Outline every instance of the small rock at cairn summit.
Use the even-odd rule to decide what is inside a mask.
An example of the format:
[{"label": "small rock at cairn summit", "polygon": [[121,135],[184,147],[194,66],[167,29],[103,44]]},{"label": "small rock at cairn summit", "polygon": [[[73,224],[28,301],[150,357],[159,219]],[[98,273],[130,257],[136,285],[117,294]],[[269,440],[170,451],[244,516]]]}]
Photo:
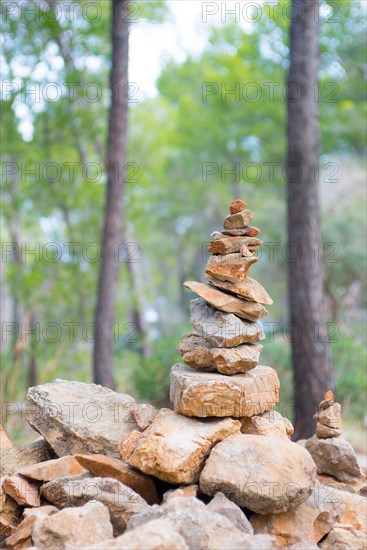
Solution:
[{"label": "small rock at cairn summit", "polygon": [[341,415],[341,407],[339,403],[336,403],[332,392],[328,391],[325,396],[324,400],[320,403],[318,412],[314,415],[314,419],[317,423],[316,434],[305,442],[305,446],[313,458],[317,467],[318,474],[328,474],[333,476],[343,482],[351,482],[356,481],[361,478],[363,474],[357,460],[355,452],[351,444],[341,437],[342,420]]}]

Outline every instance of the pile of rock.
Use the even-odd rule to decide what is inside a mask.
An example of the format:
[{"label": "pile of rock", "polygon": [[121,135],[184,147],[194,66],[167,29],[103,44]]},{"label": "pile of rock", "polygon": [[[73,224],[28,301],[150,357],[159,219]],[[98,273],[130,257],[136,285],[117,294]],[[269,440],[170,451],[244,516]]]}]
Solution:
[{"label": "pile of rock", "polygon": [[[259,231],[249,226],[252,215],[242,201],[234,201],[222,234],[214,234],[210,247],[213,254],[207,268],[209,285],[193,282],[185,284],[201,298],[192,302],[191,319],[196,332],[183,337],[179,349],[186,364],[172,367],[171,395],[175,411],[137,404],[133,397],[92,384],[60,380],[28,389],[26,420],[42,437],[26,447],[15,447],[1,428],[0,511],[0,541],[3,548],[126,550],[211,550],[219,548],[244,550],[288,548],[309,550],[313,548],[333,549],[364,548],[366,533],[366,492],[360,470],[336,451],[342,440],[340,407],[328,392],[317,416],[317,435],[301,445],[289,441],[293,431],[292,424],[273,409],[278,400],[279,382],[274,369],[258,365],[262,330],[257,321],[267,313],[263,304],[272,303],[266,292],[256,281],[247,276],[249,266],[257,260],[253,255],[262,242],[256,238]],[[319,448],[326,443],[334,450],[327,453]]]},{"label": "pile of rock", "polygon": [[236,200],[230,204],[230,215],[225,219],[223,232],[213,232],[208,251],[211,255],[206,268],[207,284],[193,281],[185,282],[185,286],[200,297],[191,302],[191,322],[196,331],[183,337],[177,349],[186,364],[173,367],[171,377],[171,399],[177,412],[188,416],[201,417],[250,417],[271,410],[278,401],[279,382],[275,371],[269,367],[257,366],[262,346],[258,342],[265,338],[262,328],[258,321],[268,313],[264,306],[272,304],[272,300],[264,288],[255,280],[248,276],[250,267],[259,259],[254,255],[263,242],[256,237],[260,230],[249,225],[254,215],[247,207],[247,202]]},{"label": "pile of rock", "polygon": [[342,421],[340,404],[335,401],[333,393],[329,390],[325,396],[324,400],[319,404],[319,411],[313,416],[317,423],[315,436],[305,442],[305,446],[313,458],[319,474],[329,474],[343,482],[358,482],[363,475],[359,466],[356,455],[353,448],[350,443],[341,437]]}]

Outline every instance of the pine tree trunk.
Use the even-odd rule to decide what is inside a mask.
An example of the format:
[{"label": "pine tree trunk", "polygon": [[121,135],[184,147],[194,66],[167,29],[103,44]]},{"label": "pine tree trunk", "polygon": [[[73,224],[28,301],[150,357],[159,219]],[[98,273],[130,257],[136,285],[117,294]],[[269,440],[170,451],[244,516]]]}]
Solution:
[{"label": "pine tree trunk", "polygon": [[98,285],[98,291],[95,315],[95,338],[93,358],[93,373],[95,382],[111,388],[115,388],[112,359],[113,331],[113,325],[115,321],[115,308],[120,267],[118,254],[122,239],[122,228],[124,181],[124,165],[126,161],[127,135],[127,102],[126,98],[128,77],[128,41],[129,29],[128,25],[129,11],[129,4],[127,0],[112,0],[112,64],[110,80],[111,92],[111,103],[109,117],[108,149],[106,166],[107,170],[107,186],[101,262]]},{"label": "pine tree trunk", "polygon": [[319,107],[317,93],[319,62],[319,47],[318,0],[292,0],[292,19],[290,35],[290,67],[288,81],[288,157],[287,162],[288,198],[288,266],[292,353],[294,377],[295,425],[295,439],[310,437],[316,429],[312,416],[327,389],[333,389],[333,382],[330,349],[327,341],[326,310],[323,282],[323,269],[322,254],[318,254],[318,248],[322,251],[320,220],[320,206],[317,170],[319,159]]}]

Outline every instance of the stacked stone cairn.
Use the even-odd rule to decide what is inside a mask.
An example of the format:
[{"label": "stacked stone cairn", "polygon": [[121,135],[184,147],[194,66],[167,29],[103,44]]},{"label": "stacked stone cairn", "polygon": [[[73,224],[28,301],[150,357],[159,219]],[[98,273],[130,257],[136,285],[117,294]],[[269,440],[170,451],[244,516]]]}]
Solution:
[{"label": "stacked stone cairn", "polygon": [[[365,549],[366,533],[366,484],[352,448],[341,436],[340,408],[329,391],[318,409],[316,435],[302,444],[291,443],[292,424],[273,409],[278,400],[279,383],[275,370],[258,364],[263,332],[258,321],[267,313],[264,306],[272,303],[268,294],[248,273],[261,242],[257,237],[259,230],[250,226],[253,215],[242,200],[232,202],[222,232],[213,234],[209,250],[211,254],[206,271],[208,285],[189,281],[184,285],[198,295],[191,305],[191,320],[196,332],[184,336],[178,348],[186,364],[173,366],[171,376],[171,394],[174,410],[137,403],[133,397],[93,384],[61,380],[28,388],[25,420],[40,436],[28,445],[14,446],[0,425],[0,546],[9,549],[57,550],[81,548],[91,550],[275,550],[281,548],[296,550]],[[14,408],[5,406],[13,414]]]},{"label": "stacked stone cairn", "polygon": [[342,482],[357,483],[363,475],[354,450],[351,444],[342,437],[342,428],[341,405],[336,402],[332,391],[326,392],[324,400],[320,402],[318,412],[313,416],[316,423],[316,434],[306,442],[305,446],[311,455],[317,467],[318,474],[326,474],[331,475]]},{"label": "stacked stone cairn", "polygon": [[264,306],[272,304],[272,300],[264,288],[255,280],[248,276],[249,269],[258,259],[255,254],[263,242],[256,236],[261,232],[250,224],[254,214],[247,207],[247,202],[236,200],[230,204],[230,215],[225,219],[223,232],[213,232],[208,251],[211,255],[207,264],[206,273],[208,284],[192,281],[185,282],[184,286],[200,297],[191,302],[191,322],[196,331],[183,337],[177,349],[186,364],[173,367],[171,378],[171,399],[177,412],[188,416],[201,417],[250,417],[271,410],[278,401],[279,382],[275,371],[269,367],[257,366],[262,346],[258,342],[264,339],[264,333],[258,321],[268,313]]}]

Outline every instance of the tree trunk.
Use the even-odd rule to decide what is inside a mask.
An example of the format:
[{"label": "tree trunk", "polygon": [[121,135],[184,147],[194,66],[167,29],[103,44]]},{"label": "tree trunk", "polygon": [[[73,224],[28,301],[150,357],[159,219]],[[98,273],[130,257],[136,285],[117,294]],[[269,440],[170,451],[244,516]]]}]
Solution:
[{"label": "tree trunk", "polygon": [[[33,387],[37,385],[37,376],[36,353],[36,341],[35,343],[32,338],[29,347],[28,375],[28,383],[27,387]],[[31,312],[29,318],[29,324],[31,330],[35,330],[36,326],[36,321],[34,312]]]},{"label": "tree trunk", "polygon": [[120,272],[119,253],[122,240],[122,226],[124,183],[124,167],[126,160],[127,134],[127,103],[126,98],[128,78],[128,47],[129,29],[128,25],[129,5],[128,0],[112,0],[112,64],[110,80],[111,92],[111,103],[109,117],[109,126],[108,149],[106,166],[107,172],[107,187],[100,271],[99,276],[97,301],[95,315],[95,337],[93,359],[93,373],[95,382],[111,388],[115,388],[112,360],[113,330],[119,273]]},{"label": "tree trunk", "polygon": [[295,427],[295,439],[309,437],[314,433],[315,427],[312,415],[327,390],[333,389],[333,382],[330,349],[327,341],[326,310],[323,285],[323,260],[316,254],[318,246],[322,251],[321,237],[319,192],[316,174],[319,161],[319,110],[317,94],[319,59],[319,49],[318,0],[292,0],[292,19],[290,35],[290,67],[288,81],[288,156],[287,170],[288,190],[288,266],[292,353],[294,377]]}]

